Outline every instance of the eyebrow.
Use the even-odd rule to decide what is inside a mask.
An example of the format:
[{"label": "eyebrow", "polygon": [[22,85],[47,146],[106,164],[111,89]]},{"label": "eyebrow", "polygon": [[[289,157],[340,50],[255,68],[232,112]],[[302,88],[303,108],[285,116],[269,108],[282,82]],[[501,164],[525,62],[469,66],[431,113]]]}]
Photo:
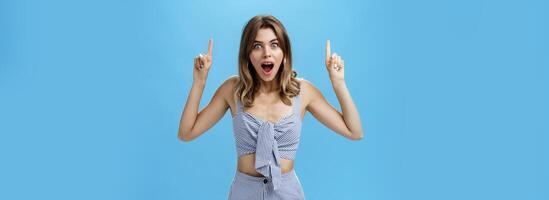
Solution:
[{"label": "eyebrow", "polygon": [[[260,41],[254,40],[253,44],[254,43],[263,43]],[[275,38],[276,39],[272,39],[270,42],[269,40],[269,43],[275,41],[279,40]]]}]

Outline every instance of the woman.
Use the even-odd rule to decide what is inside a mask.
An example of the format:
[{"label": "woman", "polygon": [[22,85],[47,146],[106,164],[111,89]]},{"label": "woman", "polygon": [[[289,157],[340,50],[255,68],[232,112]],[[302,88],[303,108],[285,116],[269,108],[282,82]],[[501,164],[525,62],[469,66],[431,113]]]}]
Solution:
[{"label": "woman", "polygon": [[208,53],[204,55],[200,54],[194,59],[193,84],[180,121],[178,136],[181,140],[190,141],[198,137],[219,121],[229,107],[233,117],[233,129],[238,157],[236,174],[230,189],[229,199],[304,199],[303,189],[294,170],[294,158],[298,147],[303,116],[307,110],[323,124],[337,133],[351,140],[360,140],[363,136],[359,114],[347,88],[344,78],[344,61],[335,53],[331,55],[329,40],[326,45],[326,65],[332,85],[341,106],[342,113],[329,104],[318,89],[308,81],[296,78],[296,74],[292,69],[292,57],[290,41],[283,25],[274,16],[255,16],[247,23],[242,34],[238,61],[239,67],[239,75],[230,77],[217,89],[211,101],[202,111],[197,112],[212,60],[213,40],[209,41]]}]

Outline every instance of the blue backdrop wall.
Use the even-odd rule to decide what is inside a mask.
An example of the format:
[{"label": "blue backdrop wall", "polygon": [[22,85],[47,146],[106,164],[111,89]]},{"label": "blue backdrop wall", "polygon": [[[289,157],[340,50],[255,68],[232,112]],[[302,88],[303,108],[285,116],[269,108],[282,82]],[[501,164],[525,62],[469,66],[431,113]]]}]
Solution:
[{"label": "blue backdrop wall", "polygon": [[317,86],[334,106],[339,107],[323,64],[325,39],[331,39],[333,49],[345,58],[348,86],[360,112],[366,137],[357,142],[347,140],[323,126],[309,114],[305,116],[301,145],[296,159],[296,170],[308,199],[549,199],[549,114],[549,76],[548,1],[499,1],[487,0],[435,1],[431,0],[399,1],[180,1],[170,0],[148,1],[46,1],[0,1],[0,199],[225,199],[236,168],[236,154],[229,111],[220,122],[198,139],[189,143],[178,141],[176,136],[180,115],[192,82],[192,57],[207,50],[208,38],[215,38],[214,61],[200,107],[209,101],[215,89],[228,77],[237,73],[236,63],[241,31],[247,20],[258,14],[273,14],[287,27],[293,45],[296,71]]}]

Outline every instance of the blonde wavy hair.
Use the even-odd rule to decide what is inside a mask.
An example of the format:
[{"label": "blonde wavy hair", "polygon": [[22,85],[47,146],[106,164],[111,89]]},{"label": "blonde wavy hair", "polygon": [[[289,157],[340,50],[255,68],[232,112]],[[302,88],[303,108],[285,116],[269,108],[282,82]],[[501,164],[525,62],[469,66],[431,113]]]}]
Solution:
[{"label": "blonde wavy hair", "polygon": [[298,95],[300,91],[300,84],[296,79],[297,74],[292,68],[292,57],[290,41],[286,30],[280,21],[274,17],[269,15],[258,15],[249,20],[243,30],[241,38],[239,54],[238,58],[239,80],[236,86],[235,94],[245,107],[252,107],[255,96],[259,88],[259,84],[258,75],[255,73],[255,69],[252,65],[249,57],[252,50],[254,40],[259,30],[265,28],[270,28],[275,34],[278,40],[284,55],[284,59],[274,81],[278,81],[280,88],[279,95],[283,103],[287,105],[291,105],[291,98]]}]

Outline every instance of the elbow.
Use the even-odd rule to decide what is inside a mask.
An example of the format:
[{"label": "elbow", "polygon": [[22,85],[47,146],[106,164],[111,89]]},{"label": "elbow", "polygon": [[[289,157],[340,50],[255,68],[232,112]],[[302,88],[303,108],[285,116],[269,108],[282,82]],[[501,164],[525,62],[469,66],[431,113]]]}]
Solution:
[{"label": "elbow", "polygon": [[364,137],[364,136],[363,132],[355,132],[357,133],[352,133],[350,137],[349,138],[350,140],[355,141],[359,141],[363,139]]},{"label": "elbow", "polygon": [[178,135],[178,139],[181,141],[185,142],[189,142],[193,140],[194,138],[195,137],[191,137],[190,134],[184,134],[183,132],[179,132]]}]

